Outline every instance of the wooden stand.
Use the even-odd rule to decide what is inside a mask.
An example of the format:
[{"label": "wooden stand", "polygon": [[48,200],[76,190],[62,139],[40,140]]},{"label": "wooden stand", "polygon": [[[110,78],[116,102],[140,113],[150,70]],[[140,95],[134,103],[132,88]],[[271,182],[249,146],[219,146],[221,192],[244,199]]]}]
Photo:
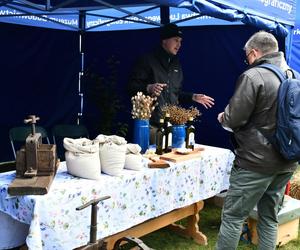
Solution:
[{"label": "wooden stand", "polygon": [[[280,225],[278,227],[278,231],[276,244],[277,246],[281,246],[286,244],[290,241],[298,238],[299,218],[296,218],[296,219]],[[249,228],[251,232],[251,242],[256,245],[258,244],[258,236],[256,228],[257,224],[257,222],[255,219],[249,218],[248,221]]]},{"label": "wooden stand", "polygon": [[8,188],[8,193],[13,196],[18,195],[42,195],[47,194],[49,190],[53,180],[55,176],[55,172],[54,174],[46,176],[38,176],[30,178],[17,178],[12,182]]},{"label": "wooden stand", "polygon": [[[285,195],[283,205],[281,209],[278,214],[278,229],[276,245],[281,246],[289,242],[290,241],[298,238],[299,225],[300,211],[300,200],[294,199],[289,196]],[[251,234],[251,240],[254,245],[258,244],[257,223],[258,218],[256,208],[250,213],[250,217],[248,219],[248,224]]]},{"label": "wooden stand", "polygon": [[[199,211],[203,209],[204,205],[204,201],[199,201],[189,206],[177,209],[153,219],[147,221],[131,228],[116,234],[104,238],[104,240],[107,244],[107,250],[112,250],[114,245],[117,240],[125,236],[140,237],[164,227],[167,226],[176,232],[186,237],[192,238],[196,243],[203,245],[207,245],[207,238],[204,234],[200,232],[198,227],[199,217]],[[182,219],[188,217],[188,224],[186,228],[180,225],[172,224]]]},{"label": "wooden stand", "polygon": [[56,173],[57,169],[59,165],[59,161],[56,156],[56,145],[47,145],[41,144],[39,149],[37,150],[38,162],[38,168],[36,176],[31,177],[29,178],[24,176],[26,169],[25,163],[26,161],[26,155],[24,147],[18,152],[16,174],[17,176],[13,182],[9,185],[8,189],[8,193],[13,196],[18,195],[42,195],[47,194],[49,190]]}]

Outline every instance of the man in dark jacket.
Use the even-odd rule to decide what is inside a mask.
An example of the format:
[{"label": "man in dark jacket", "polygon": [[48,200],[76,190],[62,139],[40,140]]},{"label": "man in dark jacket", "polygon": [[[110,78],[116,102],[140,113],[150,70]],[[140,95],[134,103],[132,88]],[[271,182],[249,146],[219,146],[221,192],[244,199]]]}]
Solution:
[{"label": "man in dark jacket", "polygon": [[210,108],[214,103],[214,99],[203,94],[196,94],[184,92],[182,90],[183,72],[177,54],[181,46],[182,38],[182,33],[178,26],[174,24],[168,24],[161,28],[161,45],[150,53],[139,59],[130,77],[128,88],[129,94],[133,96],[140,91],[147,95],[156,96],[158,104],[153,112],[151,116],[150,123],[153,126],[157,127],[159,123],[159,119],[163,118],[162,109],[163,106],[168,104],[177,105],[181,102],[195,101],[202,104],[206,108]]},{"label": "man in dark jacket", "polygon": [[278,51],[278,44],[276,38],[268,32],[261,31],[254,34],[247,42],[244,48],[249,66],[238,78],[234,94],[224,111],[218,115],[218,119],[222,126],[233,131],[237,146],[235,150],[236,156],[230,178],[230,184],[224,204],[222,215],[222,222],[219,233],[216,250],[227,250],[236,249],[240,236],[243,223],[253,209],[257,204],[258,216],[257,230],[259,238],[259,249],[275,249],[276,245],[279,209],[284,195],[285,187],[297,166],[296,162],[285,160],[268,141],[260,131],[264,130],[269,134],[275,133],[276,123],[277,94],[280,82],[276,75],[268,69],[256,67],[261,64],[268,63],[276,65],[286,72],[290,72],[283,53]]}]

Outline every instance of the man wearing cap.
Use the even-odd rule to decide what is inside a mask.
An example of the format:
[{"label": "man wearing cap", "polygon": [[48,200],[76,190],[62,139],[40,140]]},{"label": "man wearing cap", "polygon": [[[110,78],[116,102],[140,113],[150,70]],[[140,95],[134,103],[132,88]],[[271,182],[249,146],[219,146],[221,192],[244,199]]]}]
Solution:
[{"label": "man wearing cap", "polygon": [[151,127],[157,127],[159,123],[159,119],[163,116],[162,107],[166,105],[177,105],[181,102],[187,102],[194,101],[201,104],[206,108],[211,108],[214,104],[214,99],[203,94],[197,94],[185,92],[182,91],[183,72],[177,54],[181,46],[182,40],[182,32],[176,24],[166,24],[161,28],[160,39],[161,37],[161,42],[160,46],[150,53],[139,59],[130,77],[128,88],[129,94],[133,96],[140,91],[147,95],[156,96],[157,98],[158,104],[152,114],[150,121]]}]

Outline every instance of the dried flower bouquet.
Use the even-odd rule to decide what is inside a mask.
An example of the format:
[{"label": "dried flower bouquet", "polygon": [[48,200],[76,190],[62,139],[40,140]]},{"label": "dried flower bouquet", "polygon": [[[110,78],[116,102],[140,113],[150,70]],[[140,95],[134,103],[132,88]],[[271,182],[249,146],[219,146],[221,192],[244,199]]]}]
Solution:
[{"label": "dried flower bouquet", "polygon": [[144,95],[142,92],[137,92],[137,94],[131,98],[132,106],[132,112],[131,110],[132,118],[135,119],[150,119],[152,111],[155,109],[156,103],[157,98]]},{"label": "dried flower bouquet", "polygon": [[163,107],[162,110],[166,115],[167,112],[170,116],[170,122],[174,125],[182,125],[186,123],[189,119],[189,117],[193,117],[193,119],[201,115],[201,114],[197,108],[195,107],[191,107],[188,109],[175,105],[167,105]]}]

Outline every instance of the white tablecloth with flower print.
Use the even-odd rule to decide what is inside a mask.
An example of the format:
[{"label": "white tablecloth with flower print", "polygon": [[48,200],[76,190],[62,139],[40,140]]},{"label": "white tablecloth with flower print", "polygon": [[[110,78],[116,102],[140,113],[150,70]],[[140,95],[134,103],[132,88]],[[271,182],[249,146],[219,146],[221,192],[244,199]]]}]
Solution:
[{"label": "white tablecloth with flower print", "polygon": [[84,245],[89,241],[90,207],[77,212],[75,208],[94,198],[109,195],[111,198],[98,204],[98,238],[102,238],[127,229],[152,218],[159,216],[177,208],[180,208],[211,197],[223,190],[228,188],[230,171],[234,157],[233,153],[229,150],[220,148],[205,146],[205,150],[201,153],[201,157],[178,163],[170,163],[170,168],[162,169],[152,169],[146,168],[141,171],[124,170],[122,177],[114,177],[102,174],[100,181],[96,181],[78,178],[68,174],[63,161],[60,166],[48,194],[40,196],[29,195],[25,196],[10,197],[7,193],[8,186],[15,177],[14,172],[0,174],[0,211],[23,223],[30,225],[26,242],[29,249],[50,249],[69,250]]}]

